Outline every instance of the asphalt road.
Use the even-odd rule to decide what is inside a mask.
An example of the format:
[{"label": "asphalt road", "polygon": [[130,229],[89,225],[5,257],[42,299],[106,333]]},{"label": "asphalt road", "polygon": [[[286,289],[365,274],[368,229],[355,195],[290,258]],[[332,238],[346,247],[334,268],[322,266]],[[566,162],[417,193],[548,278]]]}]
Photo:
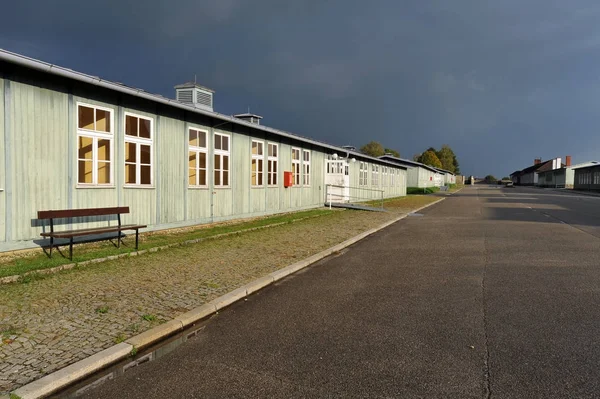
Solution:
[{"label": "asphalt road", "polygon": [[339,256],[329,258],[238,303],[209,320],[204,331],[166,356],[140,366],[88,393],[89,398],[361,397],[440,398],[600,398],[600,199],[533,189],[474,186],[465,189],[419,215],[405,219],[349,248]]}]

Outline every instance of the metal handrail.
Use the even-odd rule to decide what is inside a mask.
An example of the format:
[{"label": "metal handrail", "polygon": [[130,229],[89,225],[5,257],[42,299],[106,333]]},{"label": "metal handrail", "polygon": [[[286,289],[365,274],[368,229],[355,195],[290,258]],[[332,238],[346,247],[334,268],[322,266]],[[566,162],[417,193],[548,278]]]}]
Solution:
[{"label": "metal handrail", "polygon": [[332,196],[345,198],[352,199],[350,198],[359,199],[363,199],[367,201],[369,200],[373,201],[373,198],[359,197],[341,194],[331,193],[330,191],[330,187],[344,188],[353,189],[357,189],[366,191],[379,192],[381,195],[381,209],[383,209],[384,200],[384,196],[385,190],[372,189],[360,187],[329,184],[326,184],[326,191],[327,201],[331,210],[332,206]]}]

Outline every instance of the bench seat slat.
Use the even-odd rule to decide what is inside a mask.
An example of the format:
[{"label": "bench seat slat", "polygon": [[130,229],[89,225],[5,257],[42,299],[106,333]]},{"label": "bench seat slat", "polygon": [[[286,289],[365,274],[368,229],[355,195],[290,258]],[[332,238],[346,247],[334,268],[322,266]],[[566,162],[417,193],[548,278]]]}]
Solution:
[{"label": "bench seat slat", "polygon": [[122,231],[127,230],[136,230],[147,227],[146,225],[136,225],[132,224],[130,225],[121,225],[121,227],[115,226],[111,226],[96,228],[90,228],[73,230],[57,231],[53,233],[49,232],[44,232],[40,235],[46,237],[65,238],[69,238],[79,236],[99,234]]},{"label": "bench seat slat", "polygon": [[108,207],[106,208],[86,208],[78,209],[56,210],[38,211],[38,219],[65,218],[110,215],[125,214],[129,214],[129,207]]}]

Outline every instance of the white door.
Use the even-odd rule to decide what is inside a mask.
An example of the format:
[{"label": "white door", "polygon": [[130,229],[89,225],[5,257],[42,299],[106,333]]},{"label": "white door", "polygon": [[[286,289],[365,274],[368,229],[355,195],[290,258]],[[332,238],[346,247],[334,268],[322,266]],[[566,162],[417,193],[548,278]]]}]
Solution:
[{"label": "white door", "polygon": [[326,163],[325,168],[325,184],[327,188],[326,191],[326,202],[348,202],[350,198],[349,175],[349,165],[347,161],[343,160],[325,160]]}]

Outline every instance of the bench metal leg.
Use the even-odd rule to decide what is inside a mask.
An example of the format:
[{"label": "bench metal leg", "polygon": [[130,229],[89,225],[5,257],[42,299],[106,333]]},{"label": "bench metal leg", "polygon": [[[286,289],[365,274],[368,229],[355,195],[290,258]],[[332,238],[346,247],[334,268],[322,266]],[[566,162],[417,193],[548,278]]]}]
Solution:
[{"label": "bench metal leg", "polygon": [[139,235],[139,231],[140,230],[136,229],[136,236],[135,249],[138,250]]},{"label": "bench metal leg", "polygon": [[51,235],[50,240],[50,258],[52,258],[52,252],[54,244],[54,239]]},{"label": "bench metal leg", "polygon": [[70,260],[74,259],[73,258],[73,237],[70,238],[69,248]]},{"label": "bench metal leg", "polygon": [[121,231],[118,231],[118,235],[117,238],[118,242],[117,247],[120,248],[121,240]]}]

